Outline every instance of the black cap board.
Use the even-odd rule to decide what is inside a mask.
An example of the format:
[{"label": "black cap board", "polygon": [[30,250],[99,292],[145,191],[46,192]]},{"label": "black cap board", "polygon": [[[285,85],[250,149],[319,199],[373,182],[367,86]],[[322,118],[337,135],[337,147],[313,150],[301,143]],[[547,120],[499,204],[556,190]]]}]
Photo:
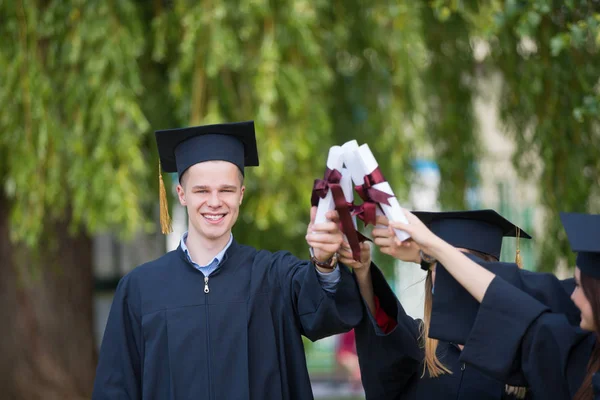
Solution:
[{"label": "black cap board", "polygon": [[577,266],[582,273],[600,279],[600,215],[585,214],[579,213],[560,213],[560,217],[568,238],[572,250],[578,253],[577,258]]},{"label": "black cap board", "polygon": [[518,237],[530,239],[532,237],[495,211],[490,209],[484,210],[433,212],[416,211],[412,212],[425,223],[432,232],[455,247],[476,251],[487,254],[499,259],[501,251],[503,237]]},{"label": "black cap board", "polygon": [[258,154],[253,121],[210,125],[173,129],[159,130],[155,133],[161,165],[164,172],[177,172],[179,179],[188,168],[195,164],[207,161],[221,160],[233,163],[244,173],[244,166],[259,166]]}]

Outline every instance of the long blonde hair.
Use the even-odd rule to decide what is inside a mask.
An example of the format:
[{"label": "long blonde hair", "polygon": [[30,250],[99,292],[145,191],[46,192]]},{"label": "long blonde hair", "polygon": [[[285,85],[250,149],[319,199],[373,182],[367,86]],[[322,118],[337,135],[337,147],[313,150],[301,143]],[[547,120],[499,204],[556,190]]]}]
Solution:
[{"label": "long blonde hair", "polygon": [[[441,362],[437,356],[436,352],[439,341],[436,339],[429,338],[429,330],[433,299],[433,268],[437,268],[435,264],[428,270],[425,285],[425,293],[424,312],[423,323],[421,327],[421,342],[424,343],[424,360],[423,371],[421,378],[428,372],[430,376],[434,378],[444,374],[452,374],[452,371]],[[464,252],[472,254],[488,262],[498,261],[496,258],[490,255],[476,251],[467,249],[459,249]]]},{"label": "long blonde hair", "polygon": [[[424,313],[423,322],[421,326],[421,340],[424,350],[424,358],[422,378],[428,373],[431,377],[435,378],[445,374],[452,374],[452,371],[441,362],[437,356],[436,352],[439,341],[436,339],[429,338],[429,331],[433,297],[432,288],[433,290],[433,276],[432,269],[436,267],[434,265],[428,270],[425,282],[425,292]],[[505,385],[505,393],[514,395],[518,399],[524,399],[527,392],[527,387],[521,387]],[[496,258],[490,255],[476,251],[464,249],[461,251],[475,255],[484,260],[489,262],[498,261]],[[521,268],[519,261],[519,257],[517,257],[517,265]]]},{"label": "long blonde hair", "polygon": [[424,351],[424,358],[423,371],[421,378],[428,372],[431,377],[438,377],[443,374],[450,374],[453,372],[444,365],[437,356],[436,352],[439,341],[436,339],[429,338],[429,331],[433,297],[432,295],[433,283],[432,268],[427,273],[425,284],[425,292],[424,313],[423,322],[421,326],[421,342],[423,343]]}]

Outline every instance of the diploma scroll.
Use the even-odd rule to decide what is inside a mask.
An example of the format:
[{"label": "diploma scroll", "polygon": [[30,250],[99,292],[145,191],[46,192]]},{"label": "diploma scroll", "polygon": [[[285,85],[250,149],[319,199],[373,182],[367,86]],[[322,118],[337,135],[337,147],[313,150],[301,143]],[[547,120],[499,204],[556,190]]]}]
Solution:
[{"label": "diploma scroll", "polygon": [[353,182],[356,187],[359,194],[363,200],[363,204],[355,208],[355,213],[366,225],[371,224],[379,228],[385,229],[387,227],[383,225],[376,225],[375,218],[379,215],[384,215],[384,212],[378,204],[370,200],[361,189],[364,182],[365,173],[364,168],[358,155],[359,146],[356,140],[352,140],[341,146],[344,151],[344,166],[350,170]]},{"label": "diploma scroll", "polygon": [[[351,213],[352,205],[346,201],[346,195],[343,189],[343,185],[352,187],[348,173],[345,181],[342,173],[343,159],[343,151],[340,146],[333,146],[329,152],[327,166],[323,179],[319,179],[315,180],[311,201],[312,205],[317,205],[317,213],[315,217],[315,224],[327,221],[325,214],[334,208],[338,213],[342,231],[346,237],[351,248],[354,260],[360,261],[360,246],[356,230],[356,226]],[[343,179],[345,183],[342,184]]]},{"label": "diploma scroll", "polygon": [[[339,146],[334,146],[330,148],[327,161],[327,168],[324,179],[315,181],[315,189],[313,189],[313,198],[312,202],[315,206],[315,191],[320,189],[317,211],[315,219],[315,223],[323,223],[327,221],[325,216],[327,212],[335,209],[335,204],[332,192],[331,190],[327,190],[326,184],[330,181],[331,175],[342,170],[343,164],[343,149]],[[327,192],[325,197],[319,197],[326,190]]]},{"label": "diploma scroll", "polygon": [[[352,215],[353,204],[354,198],[354,188],[350,171],[346,168],[342,168],[342,177],[340,183],[345,199],[348,209],[350,213],[354,229],[356,232],[357,225],[356,216]],[[347,235],[344,235],[345,241],[349,242]],[[359,235],[359,240],[360,242],[361,235]]]},{"label": "diploma scroll", "polygon": [[[355,153],[360,160],[365,175],[362,192],[370,198],[378,203],[389,221],[398,221],[408,224],[406,217],[391,187],[382,175],[376,160],[367,144],[362,144]],[[409,234],[399,229],[395,229],[396,236],[402,241],[411,238]]]},{"label": "diploma scroll", "polygon": [[[341,172],[342,176],[340,183],[343,191],[346,202],[350,208],[352,207],[354,200],[354,188],[352,179],[350,171],[346,168],[342,168]],[[353,226],[354,224],[355,229],[357,228],[356,217],[352,215]]]}]

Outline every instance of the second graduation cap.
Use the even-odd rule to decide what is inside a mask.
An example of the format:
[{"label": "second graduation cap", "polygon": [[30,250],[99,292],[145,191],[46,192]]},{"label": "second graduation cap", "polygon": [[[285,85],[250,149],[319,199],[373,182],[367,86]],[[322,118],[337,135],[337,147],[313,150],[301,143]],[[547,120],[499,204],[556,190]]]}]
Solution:
[{"label": "second graduation cap", "polygon": [[531,236],[495,211],[491,209],[484,210],[433,212],[416,211],[412,212],[427,225],[432,232],[455,247],[471,250],[487,254],[499,259],[502,246],[503,237],[520,237],[530,239]]},{"label": "second graduation cap", "polygon": [[[440,212],[412,212],[427,225],[432,232],[453,246],[486,254],[499,259],[502,246],[503,237],[508,236],[532,237],[492,209],[480,210]],[[476,317],[479,304],[439,263],[436,270],[430,328],[429,333],[430,337],[464,345]],[[514,264],[494,263],[486,263],[475,255],[467,255],[478,263],[484,263],[494,272],[503,275],[515,274],[519,268]]]},{"label": "second graduation cap", "polygon": [[561,220],[566,232],[572,250],[578,253],[577,258],[577,266],[583,274],[600,279],[600,215],[585,214],[579,213],[560,213]]},{"label": "second graduation cap", "polygon": [[[465,344],[470,334],[480,306],[479,302],[469,294],[440,263],[437,268],[430,323],[429,336],[436,339],[461,344]],[[466,254],[469,258],[502,279],[528,294],[547,306],[554,312],[565,315],[572,326],[579,326],[580,312],[570,299],[573,288],[572,281],[560,281],[552,274],[536,273],[520,269],[515,263],[493,262],[487,262],[471,254]],[[476,244],[462,238],[455,240],[449,237],[451,233],[443,230],[442,237],[446,240],[453,242],[458,247],[468,248],[484,252],[486,244],[482,247],[474,248]],[[507,221],[501,224],[510,236],[514,236],[515,225]],[[500,246],[502,239],[491,235],[487,238],[493,241],[492,245]],[[484,225],[472,231],[481,233],[485,229]],[[455,229],[460,221],[455,221],[451,223]],[[491,329],[504,329],[501,325]],[[522,232],[522,237],[530,237]],[[512,230],[509,225],[513,226]]]}]

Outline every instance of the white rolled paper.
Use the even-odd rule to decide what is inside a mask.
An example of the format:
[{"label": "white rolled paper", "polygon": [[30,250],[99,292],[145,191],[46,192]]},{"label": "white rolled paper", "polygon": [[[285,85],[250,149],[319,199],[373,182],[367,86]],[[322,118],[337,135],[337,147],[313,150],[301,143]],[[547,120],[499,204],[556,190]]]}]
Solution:
[{"label": "white rolled paper", "polygon": [[[341,172],[342,176],[340,183],[347,203],[352,204],[354,199],[354,188],[350,171],[346,168],[342,168]],[[356,216],[352,216],[352,218],[355,229],[357,228]]]},{"label": "white rolled paper", "polygon": [[355,185],[362,185],[364,176],[363,168],[358,157],[355,152],[357,152],[359,148],[358,144],[356,140],[352,140],[342,145],[344,161],[345,168],[347,168],[351,174],[352,180]]},{"label": "white rolled paper", "polygon": [[[326,222],[327,220],[325,216],[328,211],[335,209],[335,205],[333,197],[331,191],[328,192],[325,198],[320,198],[318,203],[316,216],[315,219],[315,223],[317,224]],[[327,162],[327,167],[331,170],[336,170],[341,171],[343,166],[343,155],[344,153],[341,146],[332,146],[329,151]]]},{"label": "white rolled paper", "polygon": [[[342,145],[342,149],[344,150],[344,161],[345,167],[349,169],[351,173],[352,179],[355,185],[359,186],[363,184],[365,175],[364,168],[358,155],[359,146],[356,140],[351,140]],[[376,216],[383,215],[385,214],[379,205],[376,209]],[[385,229],[386,226],[378,224],[380,225],[376,225],[377,228]]]},{"label": "white rolled paper", "polygon": [[[405,215],[391,187],[387,181],[372,186],[376,189],[393,196],[388,199],[389,205],[383,204],[379,204],[388,220],[408,223]],[[378,164],[369,147],[368,144],[362,144],[355,153],[360,160],[365,175],[371,174],[374,170],[378,168]],[[402,241],[410,238],[410,235],[403,231],[398,229],[395,229],[396,236]]]}]

